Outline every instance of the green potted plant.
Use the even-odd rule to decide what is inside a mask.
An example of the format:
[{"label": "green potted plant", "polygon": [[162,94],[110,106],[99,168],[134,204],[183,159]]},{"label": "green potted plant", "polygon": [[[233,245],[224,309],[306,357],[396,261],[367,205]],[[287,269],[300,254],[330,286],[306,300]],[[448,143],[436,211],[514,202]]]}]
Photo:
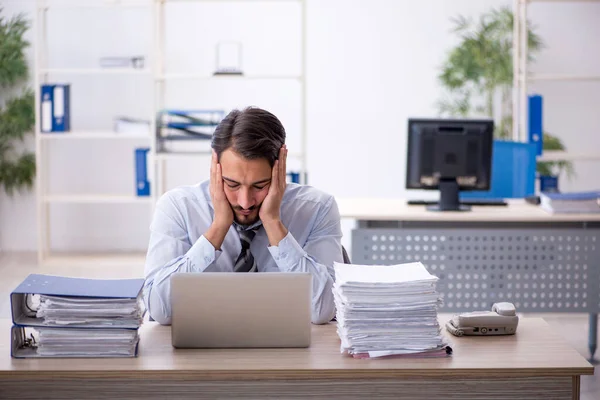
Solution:
[{"label": "green potted plant", "polygon": [[[540,181],[540,191],[552,191],[558,189],[558,178],[562,172],[566,173],[567,178],[572,178],[575,174],[573,166],[570,161],[562,160],[557,161],[537,161],[537,170]],[[547,133],[544,133],[543,142],[543,146],[544,150],[559,151],[564,151],[565,147],[560,139]]]},{"label": "green potted plant", "polygon": [[[437,105],[441,115],[458,117],[475,116],[484,116],[496,119],[494,136],[499,139],[511,139],[512,132],[513,40],[513,12],[508,6],[484,13],[477,22],[463,16],[454,19],[455,31],[460,37],[459,44],[451,50],[442,67],[439,80],[448,93]],[[567,161],[537,162],[537,171],[540,176],[548,175],[556,176],[565,170],[569,178],[575,173],[571,162]],[[528,60],[533,60],[536,53],[543,49],[543,42],[528,23]],[[565,150],[565,146],[560,139],[548,132],[544,132],[543,145],[544,150]]]},{"label": "green potted plant", "polygon": [[29,23],[22,14],[7,20],[2,14],[3,10],[0,10],[0,136],[0,185],[9,195],[13,194],[15,189],[30,188],[33,184],[35,176],[35,157],[33,153],[25,151],[19,151],[16,145],[24,140],[27,134],[31,134],[35,123],[34,100],[34,93],[29,89],[21,90],[28,76],[28,67],[24,51],[30,45],[24,38],[24,34],[29,28]]}]

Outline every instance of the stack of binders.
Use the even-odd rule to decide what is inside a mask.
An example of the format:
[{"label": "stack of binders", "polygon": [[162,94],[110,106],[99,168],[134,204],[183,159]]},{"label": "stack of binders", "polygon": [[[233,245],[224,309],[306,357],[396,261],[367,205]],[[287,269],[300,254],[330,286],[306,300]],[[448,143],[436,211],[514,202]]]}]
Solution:
[{"label": "stack of binders", "polygon": [[358,265],[334,263],[336,280],[333,289],[337,311],[338,334],[341,340],[341,352],[357,358],[371,358],[387,356],[418,357],[444,357],[450,355],[452,351],[442,334],[437,317],[437,309],[441,301],[436,285],[438,278],[430,274],[420,262],[388,266]]},{"label": "stack of binders", "polygon": [[72,278],[37,274],[30,274],[11,294],[11,302],[13,326],[11,330],[11,356],[17,358],[44,357],[136,357],[139,338],[138,331],[143,319],[144,309],[141,296],[144,279],[130,279],[108,280]]},{"label": "stack of binders", "polygon": [[213,134],[224,116],[224,110],[188,110],[167,109],[160,111],[157,117],[156,131],[157,139],[157,151],[161,153],[183,153],[210,154],[211,150],[210,146]]},{"label": "stack of binders", "polygon": [[541,208],[550,213],[600,213],[600,190],[595,191],[562,193],[540,193]]},{"label": "stack of binders", "polygon": [[224,110],[183,110],[167,109],[159,113],[157,124],[159,136],[158,140],[211,140],[213,132],[224,116]]}]

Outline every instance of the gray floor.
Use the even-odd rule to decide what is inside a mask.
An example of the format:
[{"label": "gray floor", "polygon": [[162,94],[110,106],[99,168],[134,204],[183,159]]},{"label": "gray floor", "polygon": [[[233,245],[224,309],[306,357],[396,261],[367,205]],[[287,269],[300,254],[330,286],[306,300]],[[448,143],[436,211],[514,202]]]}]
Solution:
[{"label": "gray floor", "polygon": [[[78,277],[101,278],[124,278],[143,277],[143,266],[139,265],[127,267],[117,266],[104,266],[91,264],[86,266],[52,267],[37,267],[36,255],[32,253],[0,253],[0,313],[0,318],[10,318],[10,303],[9,294],[29,273],[43,273]],[[588,347],[588,314],[529,314],[525,316],[534,316],[543,318],[564,337],[566,341],[586,358],[589,358]],[[588,400],[600,400],[600,365],[596,364],[595,376],[583,376],[581,380],[581,399]],[[600,360],[600,349],[596,353],[596,358]]]}]

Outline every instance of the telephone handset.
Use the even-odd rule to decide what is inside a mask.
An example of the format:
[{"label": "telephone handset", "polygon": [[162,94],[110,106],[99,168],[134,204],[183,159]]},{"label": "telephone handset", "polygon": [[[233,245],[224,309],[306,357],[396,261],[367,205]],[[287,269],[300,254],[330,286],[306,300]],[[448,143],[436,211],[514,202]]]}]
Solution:
[{"label": "telephone handset", "polygon": [[515,334],[518,324],[518,318],[515,307],[512,303],[505,302],[493,303],[492,311],[478,311],[458,314],[446,323],[446,329],[455,336],[472,335],[482,336],[495,335],[506,335]]}]

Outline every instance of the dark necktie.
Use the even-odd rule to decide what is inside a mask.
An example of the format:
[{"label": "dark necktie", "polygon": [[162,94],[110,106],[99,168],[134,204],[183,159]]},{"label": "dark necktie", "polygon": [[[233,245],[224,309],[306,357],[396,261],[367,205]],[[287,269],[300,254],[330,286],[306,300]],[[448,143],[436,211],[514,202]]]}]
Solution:
[{"label": "dark necktie", "polygon": [[252,254],[250,250],[250,244],[260,226],[256,227],[252,229],[244,229],[243,227],[235,225],[239,234],[241,242],[241,252],[238,258],[235,263],[234,268],[234,272],[257,272],[257,268],[256,263]]}]

